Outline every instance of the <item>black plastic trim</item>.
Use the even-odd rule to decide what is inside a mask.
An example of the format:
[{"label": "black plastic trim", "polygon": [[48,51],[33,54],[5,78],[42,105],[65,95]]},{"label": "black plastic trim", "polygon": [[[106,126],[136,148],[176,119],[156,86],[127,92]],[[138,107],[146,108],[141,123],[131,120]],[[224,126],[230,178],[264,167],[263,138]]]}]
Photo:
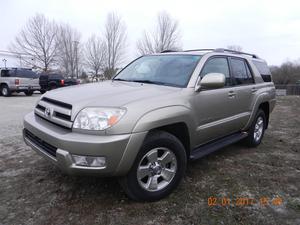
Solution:
[{"label": "black plastic trim", "polygon": [[206,144],[200,146],[191,151],[190,158],[191,160],[195,160],[203,157],[224,147],[239,141],[240,140],[247,137],[248,135],[248,133],[244,132],[238,132],[222,138],[215,141],[210,142]]}]

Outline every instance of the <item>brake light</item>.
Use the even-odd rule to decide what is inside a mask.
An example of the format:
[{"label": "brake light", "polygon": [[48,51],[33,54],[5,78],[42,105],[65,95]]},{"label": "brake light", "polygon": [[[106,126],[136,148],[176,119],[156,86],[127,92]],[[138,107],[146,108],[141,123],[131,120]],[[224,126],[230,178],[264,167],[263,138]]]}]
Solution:
[{"label": "brake light", "polygon": [[62,80],[64,79],[60,80],[61,85],[63,86],[64,84],[64,80]]},{"label": "brake light", "polygon": [[19,79],[15,79],[15,85],[19,85],[20,84],[20,80]]}]

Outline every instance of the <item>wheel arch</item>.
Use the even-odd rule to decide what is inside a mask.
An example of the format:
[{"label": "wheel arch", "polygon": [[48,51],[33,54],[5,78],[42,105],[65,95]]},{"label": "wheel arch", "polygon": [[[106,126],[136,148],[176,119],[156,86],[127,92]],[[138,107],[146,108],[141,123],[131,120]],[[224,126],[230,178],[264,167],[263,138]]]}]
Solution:
[{"label": "wheel arch", "polygon": [[258,110],[261,109],[265,112],[266,120],[266,128],[268,127],[269,119],[269,115],[271,111],[270,99],[267,93],[261,93],[256,99],[256,100],[253,105],[252,108],[251,114],[249,119],[246,125],[242,130],[248,130],[252,123]]},{"label": "wheel arch", "polygon": [[269,128],[268,127],[269,122],[270,106],[269,102],[263,102],[259,105],[258,109],[260,109],[264,111],[266,119],[265,129]]},{"label": "wheel arch", "polygon": [[175,136],[183,145],[184,146],[187,157],[188,158],[190,154],[191,147],[190,138],[190,133],[187,124],[184,122],[179,122],[171,124],[170,124],[154,128],[149,131],[149,132],[164,131],[169,133]]}]

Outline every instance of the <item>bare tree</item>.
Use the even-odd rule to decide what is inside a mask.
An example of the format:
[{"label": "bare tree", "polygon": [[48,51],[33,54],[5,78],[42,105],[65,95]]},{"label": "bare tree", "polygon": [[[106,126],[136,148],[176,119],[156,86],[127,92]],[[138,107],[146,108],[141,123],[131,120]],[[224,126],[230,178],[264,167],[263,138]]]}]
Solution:
[{"label": "bare tree", "polygon": [[15,40],[9,48],[13,51],[20,52],[29,56],[21,58],[26,64],[42,69],[45,71],[49,70],[49,67],[54,64],[57,51],[57,45],[56,41],[57,27],[54,21],[50,21],[42,14],[37,14],[29,20],[26,25],[16,37]]},{"label": "bare tree", "polygon": [[242,47],[239,45],[229,45],[228,44],[227,49],[235,51],[242,51]]},{"label": "bare tree", "polygon": [[106,46],[107,52],[107,58],[106,69],[105,73],[108,79],[116,73],[117,68],[122,62],[125,52],[126,41],[127,39],[126,28],[125,24],[120,16],[115,13],[109,13],[107,16],[106,25],[105,23],[104,41]]},{"label": "bare tree", "polygon": [[58,33],[56,41],[58,46],[59,46],[58,53],[59,65],[62,71],[73,78],[75,76],[78,78],[81,54],[81,50],[80,39],[81,35],[78,31],[67,24],[60,24],[58,29]]},{"label": "bare tree", "polygon": [[107,60],[107,51],[105,42],[100,38],[93,35],[88,40],[85,46],[85,63],[87,66],[92,72],[95,78],[96,77],[98,76],[100,71],[104,71],[105,67],[105,60]]},{"label": "bare tree", "polygon": [[178,21],[171,18],[171,16],[166,12],[162,12],[158,14],[156,27],[151,36],[148,32],[144,31],[142,38],[137,42],[137,47],[140,54],[149,54],[159,52],[166,50],[176,50],[181,49],[181,37],[179,29]]},{"label": "bare tree", "polygon": [[300,81],[300,64],[297,62],[286,61],[288,62],[284,62],[281,66],[271,66],[270,68],[273,76],[273,80],[275,84],[285,85],[290,84],[295,84]]}]

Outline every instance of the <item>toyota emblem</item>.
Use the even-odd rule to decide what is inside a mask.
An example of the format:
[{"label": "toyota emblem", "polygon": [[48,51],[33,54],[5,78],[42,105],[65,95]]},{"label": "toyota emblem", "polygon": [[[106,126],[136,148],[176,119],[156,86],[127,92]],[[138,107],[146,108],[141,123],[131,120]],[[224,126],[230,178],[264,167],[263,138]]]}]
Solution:
[{"label": "toyota emblem", "polygon": [[48,107],[46,108],[44,113],[46,117],[50,117],[51,115],[51,109]]}]

